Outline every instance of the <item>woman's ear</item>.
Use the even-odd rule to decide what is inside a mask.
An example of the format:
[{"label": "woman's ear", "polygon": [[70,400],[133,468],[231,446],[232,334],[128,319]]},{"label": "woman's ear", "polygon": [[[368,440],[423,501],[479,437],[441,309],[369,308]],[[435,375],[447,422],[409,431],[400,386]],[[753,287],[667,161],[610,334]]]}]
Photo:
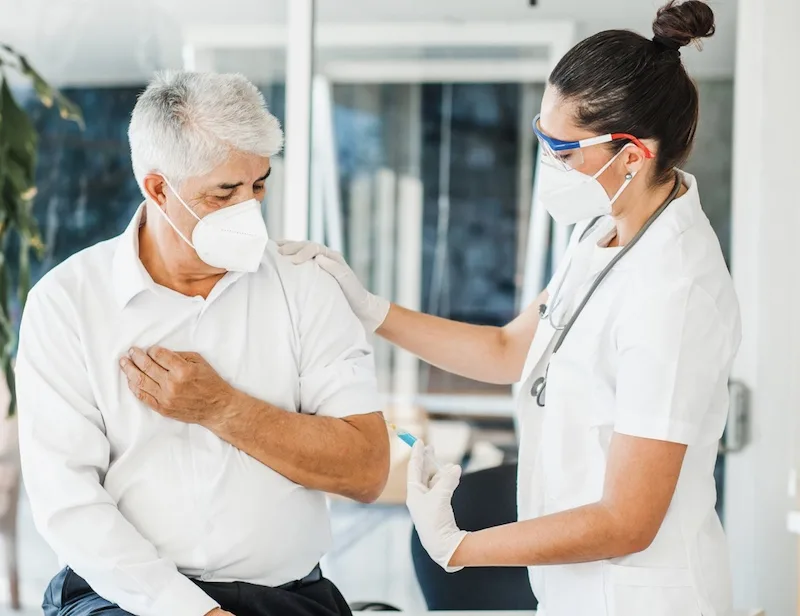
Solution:
[{"label": "woman's ear", "polygon": [[620,156],[627,173],[634,175],[641,171],[644,166],[646,159],[644,150],[632,143],[630,143],[625,145],[622,153]]}]

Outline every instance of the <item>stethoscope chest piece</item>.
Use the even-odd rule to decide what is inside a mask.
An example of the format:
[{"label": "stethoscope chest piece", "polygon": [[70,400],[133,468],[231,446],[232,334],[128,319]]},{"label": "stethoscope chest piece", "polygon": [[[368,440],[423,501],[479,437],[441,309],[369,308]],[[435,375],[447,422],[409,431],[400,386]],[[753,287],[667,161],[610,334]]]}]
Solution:
[{"label": "stethoscope chest piece", "polygon": [[[674,184],[670,194],[657,210],[652,214],[642,227],[634,236],[612,259],[597,276],[569,320],[563,326],[553,323],[552,316],[552,311],[547,304],[540,304],[538,308],[540,319],[549,318],[552,327],[556,330],[561,332],[552,352],[553,355],[559,350],[570,330],[599,285],[613,267],[639,240],[645,232],[664,211],[671,202],[676,199],[682,183],[680,174],[676,172]],[[550,365],[549,361],[544,375],[534,380],[529,394],[536,399],[538,407],[545,407],[547,377]],[[581,235],[579,242],[583,241],[599,219],[599,217],[592,220]],[[560,282],[551,301],[554,306],[557,302],[556,298],[560,294],[562,286],[566,277],[566,272]],[[571,259],[567,266],[567,272],[571,264]]]},{"label": "stethoscope chest piece", "polygon": [[535,398],[538,406],[543,408],[546,402],[545,395],[546,395],[547,375],[542,376],[534,380],[530,392],[531,396]]}]

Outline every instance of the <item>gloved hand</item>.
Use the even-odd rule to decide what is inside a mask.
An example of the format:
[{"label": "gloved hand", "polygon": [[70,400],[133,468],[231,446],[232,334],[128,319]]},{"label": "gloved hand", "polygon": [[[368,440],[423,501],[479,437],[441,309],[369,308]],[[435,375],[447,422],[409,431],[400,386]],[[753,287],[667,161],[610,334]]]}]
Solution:
[{"label": "gloved hand", "polygon": [[279,240],[277,244],[279,253],[289,257],[294,264],[300,264],[313,259],[338,282],[353,311],[368,331],[373,332],[379,328],[386,318],[390,308],[390,302],[369,292],[360,282],[341,254],[315,242]]},{"label": "gloved hand", "polygon": [[461,475],[461,467],[454,465],[447,465],[436,471],[431,451],[419,441],[414,445],[408,468],[407,497],[407,505],[423,546],[434,561],[449,573],[456,572],[463,567],[449,567],[450,560],[467,533],[457,527],[451,503],[453,493],[459,484]]}]

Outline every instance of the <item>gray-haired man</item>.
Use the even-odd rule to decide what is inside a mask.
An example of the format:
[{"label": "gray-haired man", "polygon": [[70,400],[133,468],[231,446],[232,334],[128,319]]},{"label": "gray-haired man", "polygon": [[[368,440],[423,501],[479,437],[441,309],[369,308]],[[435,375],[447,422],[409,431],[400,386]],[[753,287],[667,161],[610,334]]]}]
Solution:
[{"label": "gray-haired man", "polygon": [[350,611],[335,587],[321,576],[317,564],[329,545],[330,533],[324,491],[370,502],[381,492],[388,473],[388,439],[377,401],[372,355],[363,330],[335,283],[312,263],[300,268],[287,264],[268,241],[260,209],[272,156],[282,148],[282,131],[255,87],[239,75],[168,73],[155,78],[136,104],[129,129],[133,170],[146,199],[123,235],[79,253],[47,274],[32,291],[23,319],[17,368],[23,472],[37,526],[67,567],[52,581],[43,603],[46,615],[135,614],[145,616],[263,615],[268,614],[341,614]]}]

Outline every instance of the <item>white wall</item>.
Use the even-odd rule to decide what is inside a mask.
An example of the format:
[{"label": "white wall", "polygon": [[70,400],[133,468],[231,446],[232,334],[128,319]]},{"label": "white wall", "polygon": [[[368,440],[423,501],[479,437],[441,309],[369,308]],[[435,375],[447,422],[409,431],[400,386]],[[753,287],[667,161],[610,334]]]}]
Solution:
[{"label": "white wall", "polygon": [[[286,0],[104,0],[0,0],[0,41],[12,43],[27,53],[44,74],[56,82],[81,85],[100,84],[138,84],[144,82],[154,70],[181,67],[181,32],[184,25],[257,23],[286,24]],[[542,0],[536,8],[529,7],[527,0],[408,0],[401,2],[366,0],[317,0],[319,21],[474,20],[577,19],[579,36],[610,28],[631,28],[648,35],[659,0]],[[684,54],[691,71],[698,76],[730,76],[733,69],[733,49],[736,0],[716,0],[713,4],[718,20],[718,34],[708,42],[702,55],[687,49]]]}]

